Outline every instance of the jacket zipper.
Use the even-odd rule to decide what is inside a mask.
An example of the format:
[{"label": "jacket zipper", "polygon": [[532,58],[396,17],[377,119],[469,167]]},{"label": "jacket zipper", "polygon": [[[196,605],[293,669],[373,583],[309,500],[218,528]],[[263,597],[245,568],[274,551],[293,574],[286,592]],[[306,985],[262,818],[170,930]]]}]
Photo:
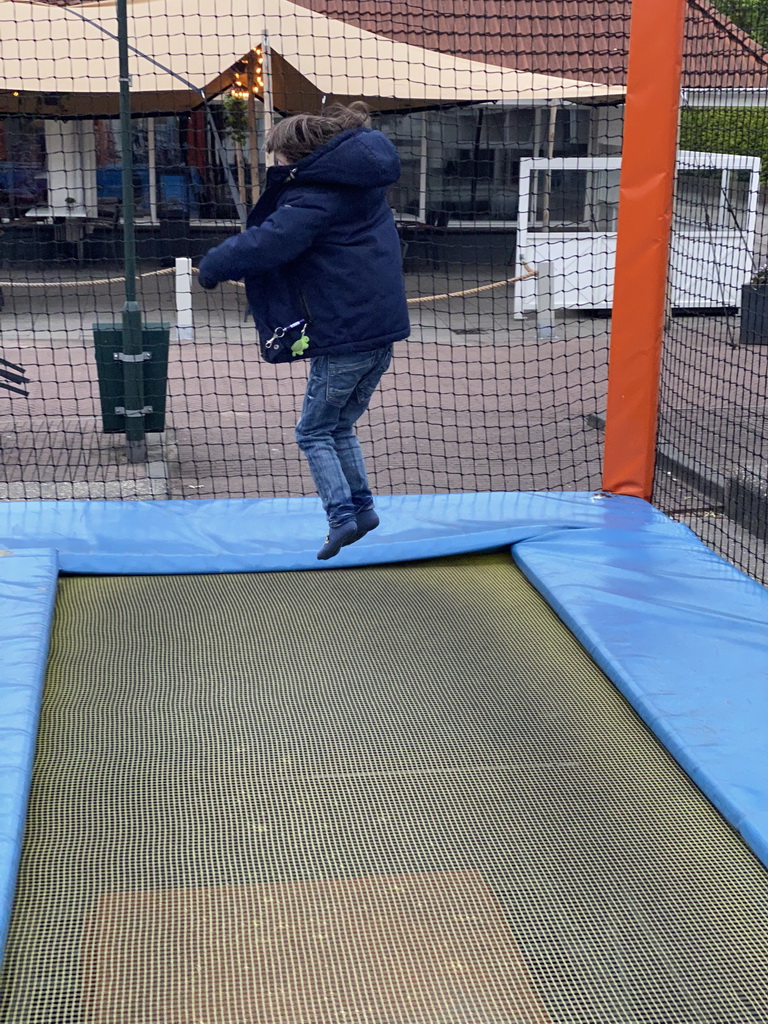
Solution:
[{"label": "jacket zipper", "polygon": [[302,287],[299,285],[298,290],[299,298],[302,305],[305,318],[307,323],[311,323],[311,313]]}]

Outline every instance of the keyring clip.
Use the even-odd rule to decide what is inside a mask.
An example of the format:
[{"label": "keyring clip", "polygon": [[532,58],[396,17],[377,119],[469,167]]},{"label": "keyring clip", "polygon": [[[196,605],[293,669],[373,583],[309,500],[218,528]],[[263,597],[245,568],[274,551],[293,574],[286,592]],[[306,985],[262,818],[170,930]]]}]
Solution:
[{"label": "keyring clip", "polygon": [[272,336],[267,341],[264,346],[267,348],[271,348],[273,344],[281,340],[285,336],[286,332],[295,328],[301,325],[305,325],[305,321],[299,320],[284,328],[280,327],[276,328]]}]

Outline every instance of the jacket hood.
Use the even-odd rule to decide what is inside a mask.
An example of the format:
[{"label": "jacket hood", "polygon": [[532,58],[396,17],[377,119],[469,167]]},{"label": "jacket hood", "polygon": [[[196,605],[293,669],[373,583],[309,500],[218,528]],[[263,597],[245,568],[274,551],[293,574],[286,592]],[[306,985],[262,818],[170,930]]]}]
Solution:
[{"label": "jacket hood", "polygon": [[400,161],[397,151],[391,141],[381,132],[365,128],[357,128],[342,132],[318,149],[294,165],[270,168],[270,183],[305,182],[348,185],[366,187],[385,187],[397,181],[400,176]]}]

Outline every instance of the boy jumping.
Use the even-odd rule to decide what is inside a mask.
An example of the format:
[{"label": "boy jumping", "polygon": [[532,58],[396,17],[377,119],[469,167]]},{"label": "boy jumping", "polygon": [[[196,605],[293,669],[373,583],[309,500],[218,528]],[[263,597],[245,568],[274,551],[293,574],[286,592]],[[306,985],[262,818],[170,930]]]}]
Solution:
[{"label": "boy jumping", "polygon": [[259,332],[261,353],[269,363],[309,358],[310,367],[301,416],[296,427],[296,439],[306,458],[330,526],[317,558],[326,561],[379,525],[359,443],[354,429],[391,361],[393,344],[410,334],[399,238],[384,190],[400,176],[400,162],[394,146],[382,133],[370,129],[368,111],[362,103],[346,107],[335,105],[320,115],[303,114],[285,118],[268,133],[267,150],[274,153],[278,165],[268,170],[266,188],[248,217],[246,230],[209,251],[199,265],[199,281],[208,290],[224,280],[244,280],[249,306]]}]

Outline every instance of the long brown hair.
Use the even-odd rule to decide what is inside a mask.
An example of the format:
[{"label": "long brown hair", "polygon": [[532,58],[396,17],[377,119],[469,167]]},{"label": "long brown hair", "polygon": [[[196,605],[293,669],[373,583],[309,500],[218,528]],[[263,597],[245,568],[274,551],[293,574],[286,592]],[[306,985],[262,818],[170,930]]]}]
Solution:
[{"label": "long brown hair", "polygon": [[348,106],[340,104],[332,104],[321,114],[299,114],[285,118],[270,130],[266,143],[267,152],[279,153],[291,164],[296,163],[345,130],[368,126],[370,122],[369,108],[362,101],[356,101]]}]

